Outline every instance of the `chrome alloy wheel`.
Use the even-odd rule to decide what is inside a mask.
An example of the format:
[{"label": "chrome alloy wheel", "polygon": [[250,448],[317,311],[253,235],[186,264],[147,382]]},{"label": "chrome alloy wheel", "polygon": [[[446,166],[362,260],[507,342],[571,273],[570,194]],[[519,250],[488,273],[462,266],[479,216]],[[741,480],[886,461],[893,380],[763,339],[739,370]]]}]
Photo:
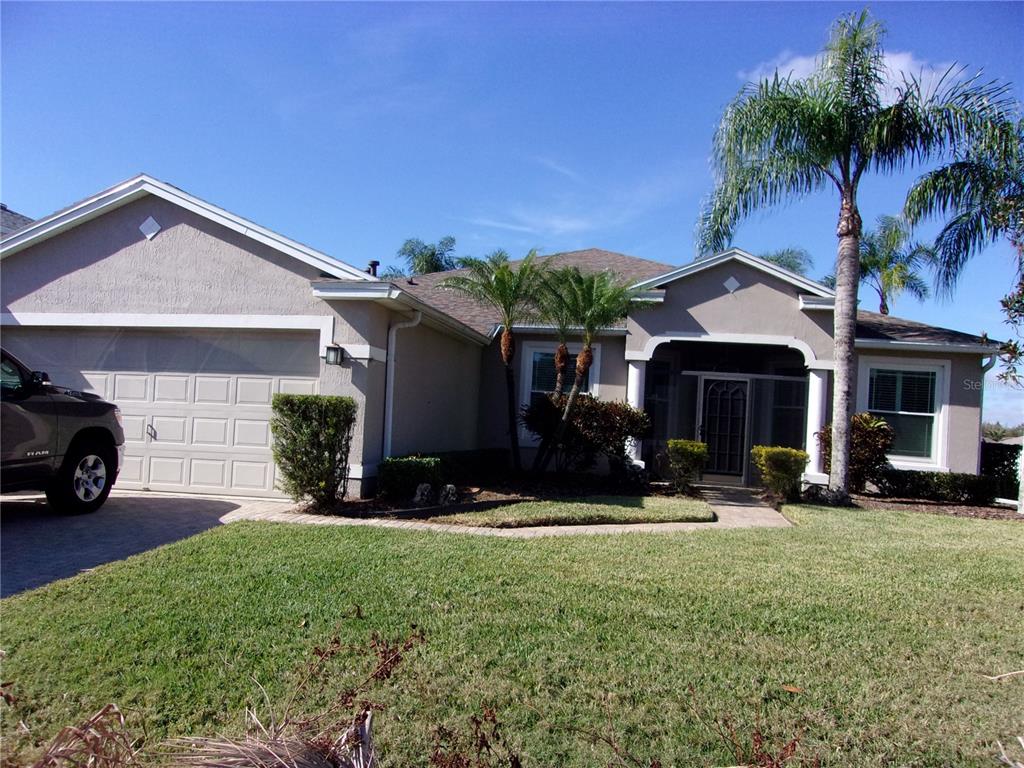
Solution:
[{"label": "chrome alloy wheel", "polygon": [[75,494],[81,501],[90,502],[97,498],[106,486],[106,476],[107,472],[105,463],[99,456],[90,454],[84,457],[79,463],[75,471],[73,480]]}]

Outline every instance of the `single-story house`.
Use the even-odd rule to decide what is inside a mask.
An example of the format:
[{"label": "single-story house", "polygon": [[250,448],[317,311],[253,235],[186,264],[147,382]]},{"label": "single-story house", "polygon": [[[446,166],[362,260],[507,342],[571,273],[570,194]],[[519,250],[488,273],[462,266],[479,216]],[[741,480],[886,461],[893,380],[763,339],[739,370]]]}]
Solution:
[{"label": "single-story house", "polygon": [[[439,285],[445,275],[433,274],[390,282],[253,223],[158,180],[142,174],[5,235],[0,245],[3,345],[33,368],[47,370],[55,382],[96,392],[122,407],[127,444],[121,488],[264,496],[276,494],[269,424],[272,394],[282,392],[350,395],[359,405],[359,419],[351,453],[353,489],[369,493],[382,457],[507,446],[504,381],[494,312]],[[700,438],[710,444],[710,474],[740,482],[752,480],[748,449],[756,443],[804,447],[811,455],[807,480],[825,480],[814,435],[830,418],[833,292],[818,283],[736,249],[680,267],[595,249],[546,256],[548,264],[614,271],[644,290],[648,302],[598,339],[587,387],[595,397],[627,401],[650,412],[654,434],[635,449],[637,460],[653,461],[670,437]],[[857,329],[857,408],[881,413],[897,430],[892,460],[897,466],[969,472],[978,470],[983,378],[997,347],[979,336],[861,311]],[[519,400],[524,403],[551,386],[555,341],[550,328],[517,327]],[[328,348],[341,347],[341,364],[327,364]],[[535,449],[523,433],[524,453]]]}]

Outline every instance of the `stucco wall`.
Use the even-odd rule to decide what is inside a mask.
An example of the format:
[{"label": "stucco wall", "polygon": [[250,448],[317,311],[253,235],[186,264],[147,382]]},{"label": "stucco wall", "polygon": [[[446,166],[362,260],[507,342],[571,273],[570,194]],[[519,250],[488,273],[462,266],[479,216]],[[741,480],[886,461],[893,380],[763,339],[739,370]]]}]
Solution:
[{"label": "stucco wall", "polygon": [[[664,303],[635,313],[628,319],[627,350],[640,353],[652,336],[676,334],[755,334],[799,339],[808,344],[818,360],[833,360],[833,345],[831,331],[832,313],[816,311],[802,311],[799,307],[799,291],[792,285],[739,262],[730,262],[716,266],[668,285]],[[731,276],[741,284],[731,294],[723,284]]]},{"label": "stucco wall", "polygon": [[892,360],[895,368],[900,360],[910,363],[918,362],[945,361],[950,362],[949,401],[947,416],[947,467],[954,472],[976,473],[979,467],[983,389],[982,390],[983,375],[980,356],[963,354],[943,355],[861,349],[858,353],[858,372],[860,359],[865,357]]},{"label": "stucco wall", "polygon": [[391,455],[399,456],[416,452],[436,452],[476,449],[478,403],[480,388],[480,363],[482,350],[479,346],[453,338],[423,325],[396,331],[395,348],[391,352],[395,357]]},{"label": "stucco wall", "polygon": [[[1,311],[39,312],[335,315],[335,341],[385,345],[387,311],[369,302],[333,302],[333,306],[313,296],[308,282],[321,276],[319,270],[155,196],[146,196],[2,260]],[[152,240],[145,239],[138,227],[150,215],[163,227]]]},{"label": "stucco wall", "polygon": [[[499,345],[496,340],[483,353],[480,378],[479,444],[481,448],[504,448],[508,446],[507,423],[507,399],[504,367],[501,361]],[[627,364],[624,357],[626,340],[623,336],[603,336],[594,343],[601,346],[601,369],[599,379],[599,398],[603,400],[626,400]],[[515,371],[518,408],[522,388],[523,354],[526,345],[530,342],[554,343],[554,336],[542,334],[516,334],[517,354]],[[570,366],[570,377],[574,360],[572,356]],[[571,386],[571,377],[566,386]]]}]

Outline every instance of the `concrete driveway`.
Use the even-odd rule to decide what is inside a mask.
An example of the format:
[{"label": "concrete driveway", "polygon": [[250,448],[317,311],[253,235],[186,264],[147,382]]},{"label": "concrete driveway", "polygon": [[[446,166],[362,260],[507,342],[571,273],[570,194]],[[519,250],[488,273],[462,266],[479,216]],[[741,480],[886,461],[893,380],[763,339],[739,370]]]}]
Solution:
[{"label": "concrete driveway", "polygon": [[221,524],[225,515],[251,506],[256,508],[287,509],[290,505],[284,502],[125,492],[115,490],[101,509],[89,515],[69,516],[56,514],[48,508],[42,496],[5,496],[0,499],[0,596],[4,597],[74,575],[82,571],[191,536]]}]

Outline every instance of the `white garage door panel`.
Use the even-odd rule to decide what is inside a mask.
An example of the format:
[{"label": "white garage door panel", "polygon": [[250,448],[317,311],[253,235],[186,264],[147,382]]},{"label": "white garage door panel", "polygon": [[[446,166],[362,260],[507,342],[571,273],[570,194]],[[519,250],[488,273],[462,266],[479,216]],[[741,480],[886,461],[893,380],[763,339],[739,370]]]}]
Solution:
[{"label": "white garage door panel", "polygon": [[90,390],[118,404],[122,410],[126,444],[126,456],[117,487],[167,491],[187,491],[239,495],[280,496],[275,487],[276,471],[272,461],[270,424],[272,396],[277,392],[310,394],[318,392],[318,378],[290,375],[272,376],[84,371],[80,374],[90,386]]},{"label": "white garage door panel", "polygon": [[272,458],[270,425],[272,396],[276,393],[309,394],[319,393],[319,340],[317,332],[296,330],[158,329],[103,328],[91,329],[4,327],[5,348],[49,373],[56,384],[95,393],[122,408],[126,457],[117,482],[117,488],[259,496],[282,496],[275,486],[277,478]]}]

